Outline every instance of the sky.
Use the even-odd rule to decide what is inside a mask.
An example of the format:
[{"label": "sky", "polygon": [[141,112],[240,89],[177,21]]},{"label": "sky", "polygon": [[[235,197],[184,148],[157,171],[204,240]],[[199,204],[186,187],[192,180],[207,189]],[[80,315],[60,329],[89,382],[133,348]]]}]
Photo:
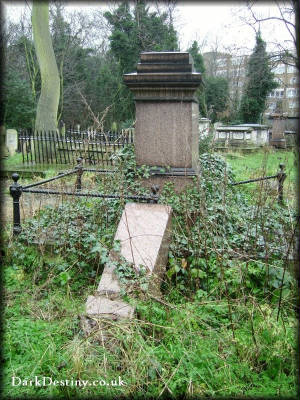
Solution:
[{"label": "sky", "polygon": [[[239,16],[246,12],[245,1],[224,2],[210,1],[194,1],[192,2],[179,0],[176,8],[175,17],[175,28],[179,32],[180,50],[185,51],[191,44],[193,40],[197,40],[202,47],[203,52],[208,51],[217,45],[228,49],[233,48],[243,54],[250,54],[255,44],[255,33],[253,29],[242,21]],[[279,41],[283,44],[291,38],[283,24],[270,22],[261,24],[261,31],[263,39],[267,42],[267,50],[272,51],[275,47],[270,43]],[[96,7],[105,10],[108,6],[112,6],[113,2],[100,1],[96,2],[76,2],[68,1],[66,9],[72,11],[76,9],[80,9],[88,13],[93,11]],[[17,22],[24,7],[30,6],[30,1],[12,1],[4,1],[5,10],[9,18]],[[259,1],[255,9],[256,14],[264,16],[273,15],[278,15],[278,10],[275,1]]]}]

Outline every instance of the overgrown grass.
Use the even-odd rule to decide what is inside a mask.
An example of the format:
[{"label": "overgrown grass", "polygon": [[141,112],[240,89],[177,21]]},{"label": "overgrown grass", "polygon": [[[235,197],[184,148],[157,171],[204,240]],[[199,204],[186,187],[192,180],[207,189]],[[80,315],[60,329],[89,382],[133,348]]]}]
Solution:
[{"label": "overgrown grass", "polygon": [[13,155],[8,155],[3,161],[3,167],[5,168],[9,168],[17,166],[21,166],[19,165],[22,164],[22,153],[16,153]]},{"label": "overgrown grass", "polygon": [[[145,295],[145,299],[130,300],[136,307],[136,318],[128,322],[110,324],[111,343],[104,347],[99,343],[93,342],[93,337],[85,338],[80,330],[78,317],[82,312],[87,293],[91,293],[92,286],[82,280],[81,291],[73,278],[67,285],[45,285],[42,290],[37,283],[32,283],[32,274],[24,273],[24,265],[14,265],[5,269],[6,284],[5,341],[4,351],[6,364],[4,379],[4,395],[19,398],[23,396],[34,398],[54,396],[58,398],[68,398],[98,395],[117,397],[121,395],[157,397],[161,394],[177,396],[190,395],[213,396],[262,396],[296,396],[295,368],[296,320],[292,315],[286,315],[276,322],[276,307],[268,303],[256,302],[255,298],[250,298],[244,303],[237,299],[231,303],[234,315],[235,333],[233,338],[227,300],[211,301],[185,298],[174,288],[165,291],[164,304],[159,303]],[[77,379],[92,381],[102,379],[109,383],[120,376],[127,385],[119,387],[57,387],[11,386],[12,376],[27,379],[46,376],[56,380]]]},{"label": "overgrown grass", "polygon": [[[24,225],[23,232],[16,241],[8,235],[4,272],[5,288],[4,395],[8,397],[25,397],[35,398],[52,396],[62,398],[101,396],[116,398],[121,396],[157,398],[161,396],[260,397],[296,397],[296,286],[292,258],[298,228],[293,209],[276,205],[276,194],[271,195],[263,185],[250,200],[239,187],[232,187],[233,175],[229,165],[219,156],[204,154],[201,158],[201,176],[192,187],[180,194],[175,193],[170,183],[161,192],[160,203],[171,205],[173,210],[173,235],[165,278],[162,283],[162,298],[154,298],[146,289],[134,294],[127,292],[124,299],[136,307],[135,319],[125,322],[99,321],[108,338],[105,343],[98,328],[87,338],[81,329],[79,318],[84,312],[85,299],[96,290],[126,199],[110,201],[99,199],[70,199],[55,209],[48,207]],[[119,174],[99,177],[93,181],[96,190],[113,191],[125,193],[147,193],[140,186],[137,172],[130,150],[121,154]],[[12,376],[31,379],[46,376],[59,381],[69,379],[118,381],[119,377],[127,384],[123,386],[72,387],[68,386],[11,386]]]},{"label": "overgrown grass", "polygon": [[[299,161],[299,157],[296,150],[283,150],[273,149],[269,147],[266,147],[254,153],[244,154],[237,151],[229,153],[225,153],[224,156],[232,168],[235,175],[235,181],[240,181],[266,176],[276,175],[279,170],[279,164],[285,164],[285,171],[287,177],[284,183],[284,189],[288,199],[295,199],[298,182]],[[242,190],[251,194],[257,190],[259,184],[255,183],[251,183],[242,186]],[[272,180],[270,185],[276,188],[276,180]]]}]

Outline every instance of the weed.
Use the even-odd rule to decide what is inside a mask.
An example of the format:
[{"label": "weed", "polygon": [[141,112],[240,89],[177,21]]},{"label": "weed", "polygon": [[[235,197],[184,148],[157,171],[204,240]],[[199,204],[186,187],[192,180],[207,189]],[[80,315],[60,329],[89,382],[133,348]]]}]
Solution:
[{"label": "weed", "polygon": [[[7,244],[4,272],[5,284],[4,395],[11,397],[25,396],[33,398],[42,396],[64,398],[99,396],[121,397],[198,396],[216,397],[221,396],[239,397],[296,396],[295,370],[295,315],[296,299],[292,260],[298,228],[293,209],[289,206],[280,207],[262,184],[252,197],[240,188],[229,185],[236,179],[234,171],[220,155],[203,153],[200,158],[200,178],[184,192],[177,194],[169,183],[161,191],[160,203],[171,205],[173,210],[173,233],[165,279],[162,283],[163,299],[154,298],[148,293],[144,271],[138,277],[133,268],[121,260],[115,261],[119,278],[126,288],[126,300],[136,308],[136,317],[128,322],[103,321],[114,339],[110,345],[95,343],[92,336],[86,338],[80,328],[79,317],[83,312],[86,298],[97,286],[104,265],[110,262],[109,251],[119,252],[119,244],[112,242],[125,202],[125,198],[111,201],[100,199],[73,199],[63,202],[57,208],[45,207],[23,225],[23,233],[16,239],[6,238]],[[138,169],[132,157],[132,150],[124,149],[117,157],[118,172],[112,176],[100,176],[94,180],[98,190],[135,194],[148,193],[140,184],[139,177],[149,174],[148,168]],[[40,387],[11,385],[12,375],[30,379],[37,375],[51,377],[56,380],[77,379],[113,381],[119,377],[127,384],[122,386],[81,387],[55,386]],[[143,289],[143,296],[137,296],[136,285]]]}]

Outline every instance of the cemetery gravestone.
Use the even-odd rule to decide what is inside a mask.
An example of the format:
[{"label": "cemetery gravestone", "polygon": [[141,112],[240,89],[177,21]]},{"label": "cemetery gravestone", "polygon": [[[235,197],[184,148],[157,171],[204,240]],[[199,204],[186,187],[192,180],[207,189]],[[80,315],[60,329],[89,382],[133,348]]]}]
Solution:
[{"label": "cemetery gravestone", "polygon": [[[124,81],[133,92],[135,96],[136,107],[135,148],[137,166],[147,165],[151,167],[152,180],[148,179],[147,184],[152,186],[154,179],[168,181],[173,178],[185,179],[197,175],[198,169],[199,149],[198,104],[195,96],[195,92],[201,82],[201,74],[193,72],[193,62],[189,53],[169,52],[141,53],[141,61],[138,65],[136,73],[124,75]],[[161,280],[165,271],[168,255],[168,250],[171,238],[171,207],[159,204],[142,204],[130,203],[125,206],[115,237],[121,244],[121,256],[137,270],[143,265],[150,277],[148,293],[159,296]],[[132,318],[135,308],[122,300],[120,283],[115,273],[115,268],[108,263],[105,267],[97,291],[94,296],[89,296],[86,303],[86,316],[93,320],[107,318],[117,320]],[[187,182],[175,182],[180,190]],[[116,255],[112,252],[110,256],[112,260],[116,259]],[[167,173],[160,172],[163,167],[167,168]]]},{"label": "cemetery gravestone", "polygon": [[209,130],[211,121],[207,118],[200,118],[199,123],[199,130],[200,138],[206,137],[209,133]]},{"label": "cemetery gravestone", "polygon": [[275,113],[270,116],[273,120],[272,129],[272,137],[269,144],[279,148],[284,148],[286,147],[285,134],[284,135],[285,127],[285,122],[286,118],[284,115]]},{"label": "cemetery gravestone", "polygon": [[14,155],[17,149],[18,145],[18,134],[16,130],[12,129],[7,129],[6,132],[6,145],[11,156]]},{"label": "cemetery gravestone", "polygon": [[[176,179],[184,178],[197,175],[198,170],[199,146],[199,129],[198,125],[199,117],[198,104],[195,93],[201,82],[201,74],[193,71],[193,61],[189,53],[181,52],[146,52],[141,54],[140,61],[137,66],[137,72],[124,75],[124,82],[134,94],[136,108],[135,147],[136,161],[138,166],[146,165],[151,167],[151,179],[145,181],[147,187],[175,178],[175,184],[179,187],[183,186]],[[164,175],[163,171],[167,171],[167,180]]]}]

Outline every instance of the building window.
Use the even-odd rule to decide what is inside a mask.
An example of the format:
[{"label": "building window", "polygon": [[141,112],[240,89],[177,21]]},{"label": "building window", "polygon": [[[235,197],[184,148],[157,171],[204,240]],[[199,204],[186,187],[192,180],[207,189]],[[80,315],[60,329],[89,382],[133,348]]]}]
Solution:
[{"label": "building window", "polygon": [[283,82],[282,79],[281,79],[277,77],[276,78],[275,76],[274,81],[280,84],[281,86]]},{"label": "building window", "polygon": [[290,84],[297,84],[298,83],[297,80],[298,80],[297,77],[291,77],[290,80]]},{"label": "building window", "polygon": [[231,59],[232,65],[237,66],[241,65],[243,61],[240,57],[234,57]]},{"label": "building window", "polygon": [[216,73],[216,75],[221,76],[226,76],[227,72],[226,70],[217,70]]},{"label": "building window", "polygon": [[294,66],[288,65],[287,68],[287,72],[290,73],[296,73],[297,71],[296,67]]},{"label": "building window", "polygon": [[276,74],[284,74],[285,72],[285,66],[284,64],[280,64],[278,65],[271,70]]},{"label": "building window", "polygon": [[282,98],[284,95],[284,90],[282,89],[279,89],[275,90],[275,97],[280,98]]},{"label": "building window", "polygon": [[294,109],[298,108],[298,105],[296,101],[289,101],[289,108]]},{"label": "building window", "polygon": [[217,59],[217,60],[216,62],[218,67],[226,67],[227,65],[227,60],[225,59]]},{"label": "building window", "polygon": [[299,91],[298,89],[294,88],[288,88],[287,91],[287,97],[289,98],[296,97],[298,95]]},{"label": "building window", "polygon": [[276,103],[273,102],[268,105],[268,109],[272,111],[273,109],[274,111],[276,107]]}]

